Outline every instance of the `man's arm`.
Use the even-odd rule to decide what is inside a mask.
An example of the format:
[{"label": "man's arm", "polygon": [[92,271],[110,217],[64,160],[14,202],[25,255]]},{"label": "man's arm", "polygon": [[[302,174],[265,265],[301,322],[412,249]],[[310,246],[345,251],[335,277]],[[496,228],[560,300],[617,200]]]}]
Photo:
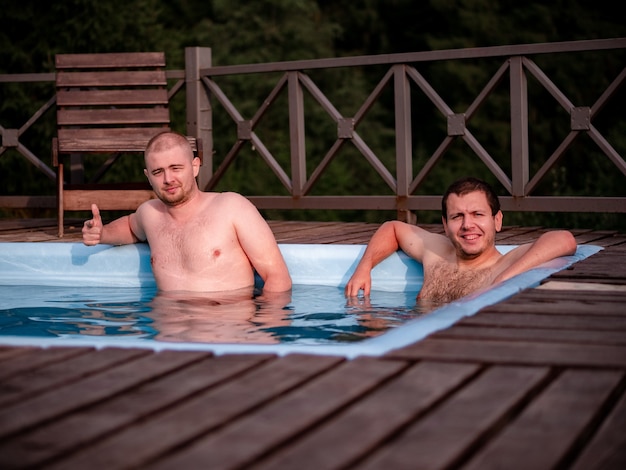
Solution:
[{"label": "man's arm", "polygon": [[115,220],[106,225],[103,225],[99,210],[96,204],[92,204],[92,219],[85,221],[82,231],[83,241],[85,245],[91,246],[99,244],[106,244],[119,245],[137,243],[139,240],[133,233],[130,226],[131,222],[131,216],[125,216]]},{"label": "man's arm", "polygon": [[440,237],[415,226],[399,221],[389,221],[382,224],[372,237],[362,257],[353,274],[345,287],[345,296],[350,297],[356,297],[361,289],[366,296],[370,294],[371,288],[371,272],[374,267],[399,249],[403,250],[406,254],[421,262],[424,255],[424,241],[432,236]]},{"label": "man's arm", "polygon": [[284,292],[292,289],[292,281],[286,264],[272,232],[267,223],[252,203],[243,196],[233,193],[230,197],[236,198],[235,203],[238,207],[232,206],[237,216],[235,222],[238,238],[242,248],[256,271],[264,281],[263,292]]},{"label": "man's arm", "polygon": [[506,254],[503,258],[503,266],[502,270],[495,279],[494,283],[502,282],[518,274],[525,272],[546,262],[559,257],[571,255],[575,253],[577,246],[576,242],[573,236],[569,231],[561,230],[556,230],[542,234],[535,242],[523,245]]}]

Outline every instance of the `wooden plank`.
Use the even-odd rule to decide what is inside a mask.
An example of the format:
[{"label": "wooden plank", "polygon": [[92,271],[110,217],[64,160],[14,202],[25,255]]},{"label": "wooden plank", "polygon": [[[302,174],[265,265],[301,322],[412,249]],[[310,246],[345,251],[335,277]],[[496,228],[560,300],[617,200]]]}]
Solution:
[{"label": "wooden plank", "polygon": [[18,359],[30,353],[38,350],[38,348],[34,347],[15,348],[7,346],[0,346],[0,380],[6,376],[10,376],[15,373],[13,370],[6,371],[6,366],[11,365]]},{"label": "wooden plank", "polygon": [[624,305],[617,302],[589,302],[585,305],[575,301],[558,303],[540,302],[517,303],[493,305],[480,310],[479,314],[472,317],[477,323],[493,321],[496,315],[511,316],[503,321],[515,321],[522,323],[532,324],[536,319],[539,325],[551,323],[558,326],[555,322],[567,322],[573,325],[579,324],[596,325],[601,329],[606,329],[599,322],[605,319],[610,324],[622,328],[626,321],[626,315],[624,315]]},{"label": "wooden plank", "polygon": [[626,250],[626,236],[622,234],[617,234],[612,236],[607,237],[600,240],[595,240],[592,244],[604,247],[609,247],[624,250]]},{"label": "wooden plank", "polygon": [[0,467],[5,468],[38,466],[56,457],[68,455],[111,433],[152,416],[166,409],[235,377],[272,358],[272,355],[227,355],[215,357],[206,354],[198,355],[199,361],[193,361],[183,364],[182,368],[121,395],[89,408],[37,428],[30,432],[0,443]]},{"label": "wooden plank", "polygon": [[106,356],[98,353],[95,349],[83,348],[68,348],[68,350],[58,349],[58,353],[49,355],[40,354],[48,359],[47,363],[33,361],[33,365],[37,364],[36,368],[13,377],[4,379],[0,391],[0,404],[5,406],[32,398],[56,387],[67,385],[112,367],[126,359],[127,354],[120,352],[121,358],[116,358],[116,353]]},{"label": "wooden plank", "polygon": [[164,52],[126,52],[122,53],[101,53],[69,54],[55,54],[55,68],[63,69],[68,68],[107,68],[130,67],[165,67],[166,64]]},{"label": "wooden plank", "polygon": [[[583,315],[606,316],[615,316],[619,317],[624,315],[624,305],[617,301],[600,302],[592,301],[583,304],[579,301],[541,302],[529,302],[525,303],[506,303],[499,305],[486,307],[479,312],[484,313],[529,313],[560,315]],[[616,300],[621,296],[615,296]]]},{"label": "wooden plank", "polygon": [[622,394],[621,398],[615,407],[604,421],[598,432],[594,435],[592,441],[582,449],[580,454],[572,466],[570,470],[587,470],[593,468],[601,468],[607,470],[623,470],[626,466],[626,434],[624,431],[626,428],[626,395]]},{"label": "wooden plank", "polygon": [[56,84],[57,88],[78,87],[117,87],[140,86],[167,86],[166,74],[164,70],[143,70],[121,71],[104,71],[82,72],[69,72],[60,70],[56,73]]},{"label": "wooden plank", "polygon": [[[119,350],[115,350],[107,356],[97,355],[95,348],[85,347],[56,347],[47,349],[39,349],[23,348],[26,353],[15,358],[9,363],[0,363],[0,379],[2,380],[3,388],[0,393],[4,395],[17,393],[19,390],[11,390],[10,384],[22,383],[20,389],[28,390],[39,387],[46,379],[37,377],[40,374],[44,376],[48,374],[46,371],[52,370],[54,374],[68,375],[66,379],[85,377],[113,366],[127,359],[128,353]],[[6,389],[3,384],[7,384]],[[55,377],[51,378],[56,381]]]},{"label": "wooden plank", "polygon": [[444,338],[436,338],[431,337],[412,345],[387,353],[386,357],[411,360],[422,359],[466,361],[500,364],[569,366],[594,367],[626,367],[626,347],[620,346],[591,344],[583,346],[576,344],[532,342],[521,341],[513,343],[491,340],[460,340]]},{"label": "wooden plank", "polygon": [[56,92],[57,106],[93,106],[102,105],[111,106],[120,105],[124,106],[135,105],[168,105],[168,94],[166,89],[140,89],[134,90],[122,89],[104,90],[100,89],[88,90],[71,90],[61,89]]},{"label": "wooden plank", "polygon": [[289,230],[289,232],[281,234],[280,238],[283,242],[294,243],[340,244],[352,244],[359,243],[366,244],[379,226],[375,225],[368,225],[364,226],[342,225],[331,226],[327,225],[317,228],[307,228],[300,231],[295,231]]},{"label": "wooden plank", "polygon": [[73,210],[90,210],[91,204],[96,203],[101,210],[134,210],[142,203],[155,197],[153,190],[103,190],[68,190],[64,191],[64,208],[70,208]]},{"label": "wooden plank", "polygon": [[601,301],[624,301],[626,298],[621,299],[611,293],[622,293],[626,294],[626,286],[622,284],[616,284],[614,283],[608,284],[596,282],[590,283],[579,281],[556,281],[551,279],[547,279],[540,284],[536,289],[539,291],[544,290],[559,291],[571,294],[581,295],[580,299],[584,296],[594,298],[599,296]]},{"label": "wooden plank", "polygon": [[569,268],[553,274],[551,277],[556,280],[571,279],[602,279],[607,281],[626,280],[626,251],[622,252],[613,250],[609,252],[604,250],[574,264]]},{"label": "wooden plank", "polygon": [[577,235],[576,234],[575,238],[578,244],[593,244],[609,237],[612,237],[618,233],[615,231],[605,231],[595,230],[595,231]]},{"label": "wooden plank", "polygon": [[477,365],[427,362],[420,362],[358,402],[300,439],[281,448],[267,459],[255,464],[254,469],[261,470],[296,468],[300,470],[312,470],[338,468],[346,468],[378,446],[433,407],[447,395],[471,378],[479,369]]},{"label": "wooden plank", "polygon": [[50,227],[54,227],[56,224],[56,219],[52,218],[40,218],[36,219],[0,219],[0,232],[11,230],[40,229]]},{"label": "wooden plank", "polygon": [[[564,274],[572,275],[574,274],[588,271],[595,272],[602,267],[612,266],[622,278],[626,273],[626,266],[623,264],[626,260],[626,252],[611,250],[611,252],[599,252],[571,266]],[[616,273],[610,272],[605,273],[609,278]]]},{"label": "wooden plank", "polygon": [[92,126],[103,126],[114,125],[121,126],[128,125],[153,124],[169,125],[170,117],[168,108],[130,108],[108,109],[75,109],[62,109],[57,112],[57,124],[61,126],[73,125]]},{"label": "wooden plank", "polygon": [[528,289],[506,300],[506,303],[512,303],[525,302],[529,300],[532,302],[543,301],[555,302],[575,300],[585,302],[590,300],[601,303],[608,302],[617,302],[622,303],[626,302],[626,293],[621,286],[619,289],[602,291],[600,286],[576,282],[556,281],[549,277],[547,280],[535,289]]},{"label": "wooden plank", "polygon": [[541,227],[523,227],[511,232],[502,234],[498,234],[496,237],[496,242],[505,241],[509,245],[518,245],[533,242],[541,235],[540,231]]},{"label": "wooden plank", "polygon": [[[347,231],[343,232],[337,231],[339,232],[330,233],[318,236],[314,238],[315,243],[326,244],[347,244],[351,239],[354,244],[354,240],[360,240],[362,244],[367,244],[371,238],[375,230],[371,229],[365,233],[361,230],[356,230],[352,232]],[[356,233],[353,237],[348,235]]]},{"label": "wooden plank", "polygon": [[[496,325],[479,326],[475,323],[467,323],[463,321],[453,326],[432,335],[433,338],[479,339],[488,339],[506,341],[513,341],[571,343],[580,344],[582,348],[587,344],[619,345],[626,346],[626,335],[623,331],[607,329],[602,331],[585,329],[565,329],[560,324],[553,328],[543,328],[533,324],[521,326],[516,325],[510,326],[500,323]],[[595,324],[603,320],[595,319]]]},{"label": "wooden plank", "polygon": [[516,410],[548,377],[548,368],[491,367],[444,402],[436,409],[413,424],[401,434],[389,442],[377,452],[367,458],[359,468],[364,469],[418,469],[422,470],[450,468],[456,463],[462,462],[464,457],[481,439]]},{"label": "wooden plank", "polygon": [[156,354],[149,350],[129,349],[109,349],[98,352],[97,359],[117,365],[95,375],[91,375],[78,382],[73,382],[0,410],[0,437],[5,437],[18,432],[22,432],[72,411],[99,401],[133,387],[180,366],[180,362],[184,354],[168,351]]},{"label": "wooden plank", "polygon": [[269,450],[291,439],[324,418],[332,415],[405,367],[404,363],[363,358],[357,358],[321,376],[253,413],[231,424],[217,433],[201,438],[182,451],[160,461],[154,468],[239,468],[252,463]]},{"label": "wooden plank", "polygon": [[219,428],[308,381],[318,375],[342,362],[343,358],[318,356],[288,355],[282,358],[267,362],[232,381],[213,388],[155,416],[151,419],[123,429],[65,458],[51,468],[89,468],[96,461],[100,467],[109,469],[118,468],[142,467],[148,462],[172,449],[177,448],[211,431]]},{"label": "wooden plank", "polygon": [[59,129],[58,134],[59,142],[65,145],[78,145],[71,142],[74,141],[111,140],[138,141],[142,141],[144,150],[148,141],[157,134],[166,131],[170,131],[169,127],[124,127],[115,128],[77,128]]},{"label": "wooden plank", "polygon": [[[156,135],[169,130],[169,127],[148,127],[144,128],[134,128],[135,131],[123,128],[91,128],[59,130],[59,153],[77,153],[90,152],[101,153],[126,152],[143,153],[150,139]],[[201,149],[201,141],[191,136],[186,137],[193,151],[197,154]]]},{"label": "wooden plank", "polygon": [[620,277],[602,276],[601,272],[589,275],[580,274],[573,276],[564,275],[562,276],[554,277],[554,279],[564,280],[570,282],[579,282],[587,284],[594,283],[605,284],[609,285],[624,286],[626,283],[626,278]]},{"label": "wooden plank", "polygon": [[[605,401],[618,383],[622,374],[614,371],[601,371],[567,370],[524,410],[517,419],[486,445],[464,468],[468,470],[481,470],[487,468],[504,468],[512,470],[559,468],[561,463],[566,459],[568,451],[576,444],[579,438],[590,425]],[[535,448],[534,452],[528,451]]]},{"label": "wooden plank", "polygon": [[287,230],[294,238],[309,237],[313,240],[318,235],[327,233],[330,231],[340,231],[345,228],[343,224],[339,222],[334,222],[332,223],[323,223],[319,224],[313,223],[304,223],[298,224],[294,227],[290,225]]},{"label": "wooden plank", "polygon": [[571,315],[578,314],[608,316],[623,316],[626,312],[623,305],[626,301],[626,293],[618,290],[603,290],[590,291],[586,290],[572,291],[541,289],[529,289],[498,304],[491,305],[481,309],[480,313],[498,312],[507,313],[518,313],[567,314]]},{"label": "wooden plank", "polygon": [[[95,349],[85,348],[55,348],[50,354],[42,350],[40,354],[30,355],[26,358],[22,358],[12,365],[20,368],[11,367],[9,371],[0,366],[0,376],[2,376],[2,388],[0,388],[0,405],[6,405],[26,399],[56,387],[70,383],[112,366],[111,358],[105,358],[97,354]],[[16,370],[22,372],[16,375]]]},{"label": "wooden plank", "polygon": [[373,232],[365,232],[363,233],[356,234],[349,236],[345,236],[334,239],[326,239],[323,243],[330,244],[342,244],[363,245],[367,245],[373,234]]}]

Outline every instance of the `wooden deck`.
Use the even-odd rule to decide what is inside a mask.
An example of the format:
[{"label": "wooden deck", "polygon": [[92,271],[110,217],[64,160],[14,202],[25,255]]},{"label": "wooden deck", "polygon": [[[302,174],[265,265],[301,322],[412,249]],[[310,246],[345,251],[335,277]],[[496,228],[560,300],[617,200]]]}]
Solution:
[{"label": "wooden deck", "polygon": [[[441,469],[626,469],[626,235],[584,229],[574,232],[579,242],[604,246],[604,250],[549,278],[540,288],[524,291],[419,342],[378,357],[345,358],[313,355],[228,354],[216,356],[204,352],[121,349],[0,347],[0,468],[112,469],[123,468],[177,469]],[[366,243],[377,226],[369,224],[271,222],[279,243]],[[0,241],[58,241],[53,221],[0,221]],[[520,244],[534,239],[543,230],[539,227],[507,227],[498,237],[499,244]],[[68,227],[64,241],[77,241],[78,229]]]}]

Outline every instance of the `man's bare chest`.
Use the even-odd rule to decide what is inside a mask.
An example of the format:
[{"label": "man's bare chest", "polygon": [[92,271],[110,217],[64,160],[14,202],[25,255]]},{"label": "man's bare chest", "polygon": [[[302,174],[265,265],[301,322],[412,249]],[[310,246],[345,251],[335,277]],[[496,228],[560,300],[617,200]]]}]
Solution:
[{"label": "man's bare chest", "polygon": [[191,224],[183,227],[172,225],[165,225],[149,235],[148,239],[153,257],[153,262],[194,271],[201,271],[226,265],[233,261],[232,257],[238,254],[240,250],[235,234],[230,234],[226,228],[217,231],[215,227]]},{"label": "man's bare chest", "polygon": [[467,295],[490,284],[491,280],[491,269],[473,270],[459,270],[455,264],[442,262],[431,265],[425,268],[424,284],[419,295],[420,298],[440,303],[447,303]]}]

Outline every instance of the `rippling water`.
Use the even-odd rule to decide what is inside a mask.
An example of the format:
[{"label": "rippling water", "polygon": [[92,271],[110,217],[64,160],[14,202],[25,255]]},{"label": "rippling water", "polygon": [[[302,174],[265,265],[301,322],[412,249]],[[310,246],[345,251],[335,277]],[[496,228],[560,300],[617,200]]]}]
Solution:
[{"label": "rippling water", "polygon": [[261,295],[257,292],[232,292],[202,295],[180,292],[166,295],[147,288],[104,288],[84,287],[0,286],[0,335],[9,336],[76,338],[112,337],[133,340],[208,343],[303,344],[309,345],[351,343],[376,336],[422,314],[415,302],[416,292],[385,292],[373,291],[369,299],[345,299],[342,288],[332,287],[295,285],[290,294]]}]

